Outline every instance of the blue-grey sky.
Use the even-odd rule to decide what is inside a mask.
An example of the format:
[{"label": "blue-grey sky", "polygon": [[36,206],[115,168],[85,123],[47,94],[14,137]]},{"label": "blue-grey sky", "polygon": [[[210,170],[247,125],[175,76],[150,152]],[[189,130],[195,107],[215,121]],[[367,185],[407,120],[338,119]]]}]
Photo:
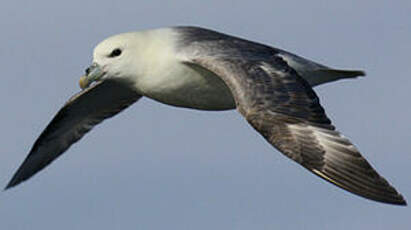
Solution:
[{"label": "blue-grey sky", "polygon": [[[198,25],[276,46],[333,67],[363,69],[368,73],[366,78],[336,82],[315,88],[322,104],[338,129],[352,140],[374,167],[411,202],[411,136],[410,132],[411,46],[411,2],[407,0],[394,2],[374,0],[358,1],[203,1],[184,0],[169,2],[157,0],[145,1],[46,1],[4,1],[0,9],[0,57],[2,80],[0,85],[1,123],[0,185],[5,186],[28,152],[32,144],[57,111],[70,96],[79,90],[77,81],[91,61],[93,46],[108,36],[122,32],[176,25]],[[319,179],[275,150],[234,111],[222,112],[206,112],[170,107],[148,99],[144,99],[119,115],[102,123],[47,168],[28,181],[11,190],[0,193],[0,229],[199,229],[409,229],[411,224],[411,209],[378,203],[355,196]]]}]

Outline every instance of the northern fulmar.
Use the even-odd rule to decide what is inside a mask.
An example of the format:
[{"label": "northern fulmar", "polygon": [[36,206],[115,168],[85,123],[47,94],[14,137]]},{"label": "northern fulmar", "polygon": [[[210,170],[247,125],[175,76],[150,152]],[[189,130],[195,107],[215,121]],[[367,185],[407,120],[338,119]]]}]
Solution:
[{"label": "northern fulmar", "polygon": [[328,82],[365,75],[363,71],[333,69],[277,48],[202,28],[180,26],[119,34],[108,38],[97,45],[93,54],[93,62],[79,82],[82,91],[71,97],[55,116],[35,142],[28,155],[7,186],[6,190],[26,180],[44,168],[63,153],[73,144],[100,122],[117,114],[144,96],[169,105],[202,110],[227,110],[236,109],[254,129],[262,135],[272,146],[316,175],[350,192],[372,200],[393,204],[406,205],[404,198],[382,177],[373,168],[350,141],[335,129],[320,103],[318,97],[311,87]]}]

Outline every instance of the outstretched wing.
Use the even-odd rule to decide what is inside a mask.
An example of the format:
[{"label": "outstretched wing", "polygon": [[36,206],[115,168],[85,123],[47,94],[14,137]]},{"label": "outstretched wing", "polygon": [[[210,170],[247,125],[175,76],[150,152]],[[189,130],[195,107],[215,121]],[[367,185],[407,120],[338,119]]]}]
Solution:
[{"label": "outstretched wing", "polygon": [[70,146],[81,138],[96,125],[104,120],[117,114],[142,97],[132,89],[124,82],[113,80],[106,80],[98,83],[78,93],[71,97],[55,116],[38,138],[34,144],[29,154],[12,178],[6,188],[10,188],[28,179],[36,173],[44,168],[67,150]]},{"label": "outstretched wing", "polygon": [[319,100],[312,88],[279,56],[275,54],[269,58],[251,58],[247,55],[228,56],[221,51],[217,55],[199,56],[197,51],[192,56],[184,55],[184,61],[189,65],[197,65],[210,71],[222,78],[233,94],[238,110],[257,131],[271,144],[288,157],[294,160],[310,171],[324,179],[346,190],[369,199],[387,203],[405,205],[405,200],[384,178],[380,176],[362,156],[353,144],[336,130],[320,105]]}]

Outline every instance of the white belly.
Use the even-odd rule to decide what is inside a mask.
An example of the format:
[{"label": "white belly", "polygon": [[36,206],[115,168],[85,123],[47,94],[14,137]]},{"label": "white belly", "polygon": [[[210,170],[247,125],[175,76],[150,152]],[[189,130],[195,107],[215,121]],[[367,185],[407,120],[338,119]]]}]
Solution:
[{"label": "white belly", "polygon": [[167,71],[149,71],[145,77],[141,78],[138,84],[144,96],[146,96],[163,103],[181,107],[193,108],[203,110],[227,110],[236,108],[235,102],[230,91],[223,81],[217,76],[211,72],[200,67],[192,67],[179,62],[174,62],[166,68],[161,68],[162,70],[167,69]]},{"label": "white belly", "polygon": [[170,29],[160,29],[138,34],[143,37],[142,40],[150,42],[143,42],[144,46],[137,47],[138,55],[133,56],[134,65],[130,65],[129,68],[133,68],[135,85],[136,89],[143,95],[163,103],[177,106],[205,110],[226,110],[235,108],[235,102],[230,91],[222,80],[217,76],[211,72],[200,67],[189,66],[183,63],[181,57],[175,50],[176,38],[177,35]]}]

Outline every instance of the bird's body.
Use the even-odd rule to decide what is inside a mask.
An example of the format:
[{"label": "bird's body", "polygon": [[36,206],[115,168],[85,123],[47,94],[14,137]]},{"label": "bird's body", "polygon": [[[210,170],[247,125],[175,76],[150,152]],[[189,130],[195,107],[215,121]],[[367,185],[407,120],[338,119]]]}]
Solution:
[{"label": "bird's body", "polygon": [[[137,68],[132,70],[133,75],[129,76],[129,80],[134,82],[135,88],[140,94],[161,102],[175,106],[206,110],[223,110],[235,108],[235,103],[229,90],[221,79],[211,72],[203,69],[194,69],[182,62],[184,57],[178,55],[177,48],[178,33],[170,28],[160,29],[120,34],[109,38],[98,45],[95,50],[96,56],[98,59],[99,50],[105,50],[114,44],[123,42],[126,39],[131,39],[143,40],[147,42],[138,44],[134,49],[139,50],[140,56],[132,61],[139,63]],[[149,68],[153,66],[156,68]]]},{"label": "bird's body", "polygon": [[95,125],[121,111],[144,96],[169,105],[204,110],[218,110],[237,109],[240,113],[267,141],[281,152],[318,176],[348,191],[373,200],[395,204],[405,204],[405,200],[384,178],[380,176],[362,156],[354,145],[336,130],[326,115],[312,87],[326,82],[363,75],[363,71],[339,70],[333,69],[279,49],[209,30],[196,27],[174,27],[168,28],[128,33],[113,36],[100,43],[94,50],[93,64],[87,71],[87,75],[81,78],[80,85],[84,90],[72,97],[58,113],[36,141],[30,153],[6,188],[14,186],[27,179],[46,166],[70,147]]},{"label": "bird's body", "polygon": [[116,43],[134,39],[142,41],[133,48],[139,52],[138,58],[134,60],[138,67],[132,70],[133,75],[129,76],[129,80],[135,82],[135,88],[141,94],[166,104],[202,110],[227,110],[236,108],[234,98],[224,82],[215,74],[207,69],[185,63],[188,55],[196,55],[197,49],[186,45],[208,36],[216,36],[202,43],[211,43],[220,38],[229,39],[230,44],[234,41],[243,42],[233,47],[229,47],[224,44],[219,47],[214,45],[218,52],[222,50],[231,52],[225,55],[233,55],[239,57],[252,54],[260,54],[264,58],[268,58],[272,55],[277,54],[293,66],[312,86],[343,78],[349,78],[363,75],[363,71],[351,71],[335,70],[308,60],[288,52],[245,40],[208,30],[199,31],[193,27],[174,27],[119,34],[106,39],[95,48],[95,58],[99,58],[100,50],[105,50],[115,47]]}]

